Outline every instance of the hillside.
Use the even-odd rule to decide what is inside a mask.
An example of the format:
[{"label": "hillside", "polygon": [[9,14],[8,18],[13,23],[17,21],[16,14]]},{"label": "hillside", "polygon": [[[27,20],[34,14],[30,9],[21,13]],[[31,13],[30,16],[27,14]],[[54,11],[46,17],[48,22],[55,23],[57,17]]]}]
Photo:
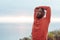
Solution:
[{"label": "hillside", "polygon": [[[58,31],[53,31],[48,33],[48,40],[60,40],[60,31],[56,30]],[[31,36],[27,37],[25,37],[21,39],[18,40],[31,40]]]}]

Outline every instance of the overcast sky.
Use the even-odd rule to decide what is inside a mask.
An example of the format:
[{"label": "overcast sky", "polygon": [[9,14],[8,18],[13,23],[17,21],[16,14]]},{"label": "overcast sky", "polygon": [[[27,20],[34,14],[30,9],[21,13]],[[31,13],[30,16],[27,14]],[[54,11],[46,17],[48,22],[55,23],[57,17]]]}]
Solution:
[{"label": "overcast sky", "polygon": [[52,10],[52,13],[53,17],[59,17],[60,13],[60,8],[58,7],[60,7],[59,3],[60,5],[60,0],[44,0],[46,1],[42,0],[0,0],[0,16],[32,16],[33,14],[34,8],[38,6],[45,5],[50,6]]},{"label": "overcast sky", "polygon": [[[23,19],[30,20],[29,22],[31,22],[32,21],[32,19],[28,19],[27,17],[29,17],[29,18],[33,18],[33,14],[34,14],[34,8],[38,6],[43,6],[44,4],[45,6],[50,6],[51,7],[51,17],[53,18],[53,21],[55,19],[55,22],[57,20],[58,22],[60,22],[59,20],[60,20],[59,16],[60,17],[60,5],[59,4],[60,4],[60,1],[59,0],[46,0],[45,2],[44,0],[0,0],[0,22],[8,22],[9,21],[9,22],[14,22],[15,19],[18,20],[16,22],[19,22],[19,21],[21,22],[20,19],[24,21]],[[26,23],[27,21],[25,21]],[[23,16],[21,17],[21,16]],[[16,18],[14,19],[14,18]],[[14,16],[14,17],[13,16]],[[25,17],[25,18],[24,17]],[[17,19],[18,18],[18,19]]]}]

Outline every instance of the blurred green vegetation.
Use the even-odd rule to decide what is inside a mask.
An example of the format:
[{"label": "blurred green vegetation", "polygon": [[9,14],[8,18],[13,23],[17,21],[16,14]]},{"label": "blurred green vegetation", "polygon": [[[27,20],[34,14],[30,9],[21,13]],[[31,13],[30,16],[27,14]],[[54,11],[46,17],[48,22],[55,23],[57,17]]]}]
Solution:
[{"label": "blurred green vegetation", "polygon": [[[60,40],[60,31],[52,31],[48,33],[48,40]],[[25,37],[21,39],[18,40],[31,40],[31,36],[27,37]]]}]

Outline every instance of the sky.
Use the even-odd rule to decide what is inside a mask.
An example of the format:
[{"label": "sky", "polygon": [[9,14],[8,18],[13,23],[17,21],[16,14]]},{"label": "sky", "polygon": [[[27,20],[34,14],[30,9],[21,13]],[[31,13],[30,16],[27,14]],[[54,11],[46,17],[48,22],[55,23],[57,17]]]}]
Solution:
[{"label": "sky", "polygon": [[[0,0],[0,33],[1,37],[0,35],[0,40],[20,40],[18,39],[26,36],[29,36],[31,34],[31,30],[34,18],[33,20],[34,11],[34,8],[38,6],[50,6],[51,8],[51,23],[50,24],[49,31],[52,31],[60,28],[60,24],[59,26],[60,22],[60,0]],[[58,27],[57,28],[57,26],[58,26]]]},{"label": "sky", "polygon": [[[34,15],[34,8],[38,6],[44,6],[45,5],[45,6],[50,6],[51,7],[51,10],[52,12],[51,12],[51,17],[53,18],[52,21],[53,19],[59,19],[60,20],[59,16],[60,17],[59,15],[60,15],[59,11],[60,12],[59,10],[60,10],[59,6],[60,7],[60,5],[59,5],[60,3],[59,3],[60,1],[59,0],[46,0],[45,2],[44,0],[0,0],[0,22],[4,21],[3,22],[6,22],[4,19],[8,20],[8,18],[11,18],[11,22],[13,22],[12,19],[14,19],[14,16],[15,18],[17,17],[18,19],[24,17],[28,20],[26,17],[31,17],[32,19],[31,21],[33,20],[33,15]],[[1,20],[3,20],[1,21]],[[11,17],[12,17],[12,18]],[[24,18],[23,18],[24,19]],[[17,20],[18,21],[18,20]],[[57,20],[58,21],[58,20]],[[9,21],[10,22],[10,21]],[[26,22],[26,21],[25,22]]]},{"label": "sky", "polygon": [[34,8],[38,6],[45,5],[50,6],[52,10],[52,14],[55,18],[55,16],[58,17],[59,17],[59,13],[60,7],[59,9],[60,5],[59,6],[60,2],[59,4],[60,1],[58,0],[45,0],[47,1],[41,0],[0,0],[0,16],[32,16],[33,14]]}]

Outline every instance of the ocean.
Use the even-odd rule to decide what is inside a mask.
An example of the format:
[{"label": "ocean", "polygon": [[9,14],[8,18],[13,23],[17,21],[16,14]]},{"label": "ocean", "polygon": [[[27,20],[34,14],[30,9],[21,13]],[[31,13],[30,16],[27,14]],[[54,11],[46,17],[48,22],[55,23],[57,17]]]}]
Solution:
[{"label": "ocean", "polygon": [[[19,40],[21,38],[25,37],[29,37],[31,35],[32,27],[33,24],[31,23],[0,23],[0,40]],[[51,32],[49,31],[59,30],[60,28],[60,23],[51,23],[49,26],[49,30],[47,31]]]}]

